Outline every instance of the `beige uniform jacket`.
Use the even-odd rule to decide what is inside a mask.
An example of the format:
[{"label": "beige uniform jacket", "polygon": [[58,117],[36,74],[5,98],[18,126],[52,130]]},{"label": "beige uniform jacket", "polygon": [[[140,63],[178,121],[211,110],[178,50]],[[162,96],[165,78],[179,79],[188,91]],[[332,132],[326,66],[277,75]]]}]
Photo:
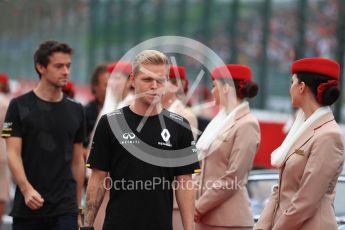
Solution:
[{"label": "beige uniform jacket", "polygon": [[280,175],[279,184],[274,187],[272,194],[254,229],[295,230],[336,230],[337,228],[333,204],[337,179],[342,170],[344,159],[344,139],[340,129],[335,121],[332,113],[327,113],[312,124],[293,145],[284,161],[283,165],[280,170]]},{"label": "beige uniform jacket", "polygon": [[[4,139],[0,137],[0,201],[7,201],[9,198],[9,182],[10,184],[9,172],[7,163],[6,146],[5,141]],[[0,122],[1,132],[3,128],[3,125],[9,102],[8,98],[0,93]]]},{"label": "beige uniform jacket", "polygon": [[251,168],[260,140],[260,131],[258,122],[250,113],[249,107],[246,107],[237,112],[234,122],[224,127],[224,130],[211,145],[210,149],[212,149],[212,145],[218,145],[213,152],[207,153],[206,157],[202,160],[202,166],[201,173],[198,185],[196,208],[202,215],[201,223],[213,226],[234,227],[253,227],[253,218],[247,191],[246,186],[248,174]]}]

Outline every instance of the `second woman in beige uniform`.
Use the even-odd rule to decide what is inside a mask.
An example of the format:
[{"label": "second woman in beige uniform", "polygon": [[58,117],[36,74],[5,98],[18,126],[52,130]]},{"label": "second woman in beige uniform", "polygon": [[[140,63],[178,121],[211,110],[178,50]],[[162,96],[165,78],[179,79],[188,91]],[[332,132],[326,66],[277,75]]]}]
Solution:
[{"label": "second woman in beige uniform", "polygon": [[258,88],[256,84],[251,80],[251,71],[249,67],[242,65],[230,65],[218,67],[212,71],[212,78],[214,83],[214,87],[212,91],[216,102],[220,107],[220,111],[207,127],[197,143],[197,148],[200,150],[202,158],[202,166],[200,178],[198,186],[195,215],[196,229],[199,230],[252,229],[253,225],[253,218],[247,191],[246,189],[247,177],[252,165],[260,140],[260,131],[258,122],[251,113],[248,103],[244,98],[252,98],[257,94]]}]

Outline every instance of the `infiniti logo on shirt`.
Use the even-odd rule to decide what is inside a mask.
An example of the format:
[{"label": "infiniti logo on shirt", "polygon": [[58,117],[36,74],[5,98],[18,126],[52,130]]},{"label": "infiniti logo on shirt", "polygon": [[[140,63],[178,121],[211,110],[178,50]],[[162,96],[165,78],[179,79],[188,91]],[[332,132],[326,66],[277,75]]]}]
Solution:
[{"label": "infiniti logo on shirt", "polygon": [[124,133],[123,136],[123,138],[127,140],[130,139],[134,139],[135,138],[135,134],[133,133]]},{"label": "infiniti logo on shirt", "polygon": [[138,144],[140,143],[138,139],[136,139],[136,135],[134,133],[130,132],[126,133],[123,133],[122,138],[123,136],[123,140],[120,142],[122,145],[127,144]]}]

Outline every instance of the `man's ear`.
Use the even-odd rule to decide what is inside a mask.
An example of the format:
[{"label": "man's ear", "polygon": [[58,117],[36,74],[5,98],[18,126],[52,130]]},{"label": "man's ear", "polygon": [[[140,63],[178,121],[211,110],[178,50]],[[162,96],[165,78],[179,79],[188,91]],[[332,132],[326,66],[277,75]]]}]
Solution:
[{"label": "man's ear", "polygon": [[135,83],[133,73],[131,73],[129,77],[129,80],[131,87],[135,89]]},{"label": "man's ear", "polygon": [[45,67],[42,65],[38,63],[36,63],[36,69],[38,70],[41,75],[42,75],[42,74],[46,68],[47,67]]}]

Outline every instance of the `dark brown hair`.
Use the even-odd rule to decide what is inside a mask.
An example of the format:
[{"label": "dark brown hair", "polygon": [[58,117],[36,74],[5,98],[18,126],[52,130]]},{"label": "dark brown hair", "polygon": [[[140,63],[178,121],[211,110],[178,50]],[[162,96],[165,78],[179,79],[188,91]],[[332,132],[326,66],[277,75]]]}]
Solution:
[{"label": "dark brown hair", "polygon": [[259,88],[257,84],[255,82],[251,81],[238,80],[234,80],[227,78],[218,78],[215,80],[219,80],[222,84],[224,84],[234,85],[236,90],[236,95],[241,99],[248,98],[252,98],[256,96],[258,92]]},{"label": "dark brown hair", "polygon": [[73,50],[69,45],[65,43],[61,43],[57,41],[51,40],[44,42],[40,44],[38,48],[35,52],[33,57],[34,59],[34,63],[37,74],[38,73],[40,79],[41,75],[36,66],[36,64],[39,64],[45,67],[47,67],[49,63],[49,57],[53,54],[57,52],[61,52],[63,53],[72,55],[73,51]]},{"label": "dark brown hair", "polygon": [[331,105],[338,99],[340,95],[340,91],[338,87],[336,86],[331,86],[326,88],[321,92],[320,99],[318,99],[318,88],[320,84],[325,83],[333,79],[326,76],[313,73],[305,72],[300,72],[296,74],[299,83],[304,82],[308,87],[311,91],[317,100],[322,106]]},{"label": "dark brown hair", "polygon": [[101,64],[97,66],[96,67],[93,72],[91,76],[91,81],[90,81],[92,93],[95,94],[94,89],[94,87],[98,85],[99,83],[99,79],[102,74],[107,72],[108,71],[107,69],[107,65],[105,64]]}]

